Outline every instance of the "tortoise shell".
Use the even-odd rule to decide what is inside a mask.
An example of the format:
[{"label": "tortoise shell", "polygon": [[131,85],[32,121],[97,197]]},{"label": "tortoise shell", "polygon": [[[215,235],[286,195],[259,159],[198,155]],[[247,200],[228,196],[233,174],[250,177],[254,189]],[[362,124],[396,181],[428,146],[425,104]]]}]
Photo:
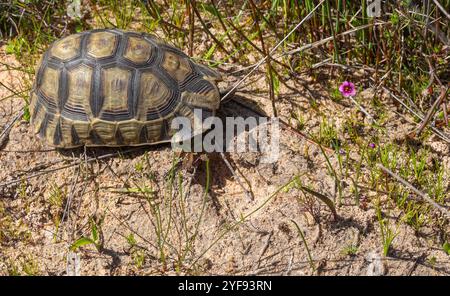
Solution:
[{"label": "tortoise shell", "polygon": [[88,31],[68,36],[53,43],[43,56],[36,73],[36,78],[31,94],[30,106],[31,120],[35,133],[51,145],[62,148],[70,148],[80,146],[131,146],[155,144],[169,141],[175,132],[171,127],[171,121],[178,116],[183,116],[194,122],[194,108],[201,108],[204,116],[210,116],[219,108],[220,98],[217,82],[221,80],[220,74],[204,66],[194,62],[183,52],[146,33],[128,32],[113,29]]}]

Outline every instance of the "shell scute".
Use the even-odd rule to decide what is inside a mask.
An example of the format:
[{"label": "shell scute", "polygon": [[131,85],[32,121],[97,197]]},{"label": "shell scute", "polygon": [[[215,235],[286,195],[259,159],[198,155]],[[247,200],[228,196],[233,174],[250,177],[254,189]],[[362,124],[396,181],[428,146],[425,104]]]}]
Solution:
[{"label": "shell scute", "polygon": [[106,31],[102,31],[98,32],[94,32],[88,36],[87,47],[87,54],[91,57],[97,59],[105,58],[113,56],[116,50],[118,43],[118,36],[114,33]]},{"label": "shell scute", "polygon": [[137,37],[131,36],[127,38],[127,43],[123,57],[129,61],[136,64],[144,64],[151,59],[152,51],[152,47],[150,43],[144,39]]},{"label": "shell scute", "polygon": [[74,34],[76,35],[71,35],[60,40],[55,43],[50,50],[51,56],[64,61],[68,61],[75,58],[80,55],[81,50],[81,46],[80,46],[82,35],[78,34]]}]

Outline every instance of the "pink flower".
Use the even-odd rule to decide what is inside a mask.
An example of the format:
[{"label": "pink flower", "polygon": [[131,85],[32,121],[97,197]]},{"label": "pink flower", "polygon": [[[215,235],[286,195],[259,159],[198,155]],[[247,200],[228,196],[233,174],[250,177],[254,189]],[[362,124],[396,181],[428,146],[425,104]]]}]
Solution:
[{"label": "pink flower", "polygon": [[355,86],[353,83],[346,81],[345,81],[340,85],[339,90],[344,97],[356,96],[356,91]]}]

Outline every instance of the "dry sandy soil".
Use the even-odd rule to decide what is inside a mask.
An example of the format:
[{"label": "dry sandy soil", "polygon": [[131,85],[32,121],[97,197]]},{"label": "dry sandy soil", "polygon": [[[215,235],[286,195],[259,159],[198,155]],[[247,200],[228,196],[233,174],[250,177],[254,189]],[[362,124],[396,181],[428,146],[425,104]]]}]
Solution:
[{"label": "dry sandy soil", "polygon": [[[259,153],[225,153],[226,157],[236,171],[245,187],[251,189],[253,197],[249,198],[218,153],[201,156],[181,155],[182,161],[174,167],[174,159],[180,156],[167,145],[146,147],[130,153],[99,159],[103,155],[118,152],[111,149],[56,151],[39,140],[32,132],[29,123],[20,120],[13,126],[9,139],[0,152],[0,274],[28,273],[50,275],[80,274],[85,275],[179,274],[340,275],[450,275],[449,256],[444,253],[433,229],[425,228],[419,233],[398,220],[401,211],[394,208],[385,210],[386,218],[398,233],[389,256],[383,257],[380,230],[373,204],[376,197],[387,198],[382,193],[369,191],[366,197],[367,207],[356,207],[349,185],[344,182],[343,200],[335,218],[328,207],[312,195],[306,195],[294,186],[279,190],[296,176],[305,185],[333,200],[337,198],[334,179],[328,173],[325,159],[319,148],[288,129],[282,129],[279,160],[272,164],[261,163]],[[297,92],[281,88],[280,102],[281,118],[289,118],[294,105],[304,112],[307,132],[318,128],[319,119],[308,115],[309,106],[307,93],[301,85],[296,85]],[[310,79],[308,85],[339,126],[341,115],[356,110],[351,104],[337,104],[326,98],[327,93],[320,81]],[[10,96],[8,89],[0,87],[0,127],[6,126],[24,105],[23,99]],[[245,92],[238,93],[241,101],[252,102],[270,114],[267,92],[256,91],[265,79],[247,87]],[[98,251],[91,243],[70,252],[70,246],[81,236],[91,237],[90,219],[97,222],[102,247]],[[446,181],[448,185],[450,167],[449,146],[436,141],[429,143],[439,154],[446,167]],[[1,67],[0,81],[16,89],[21,82],[19,74]],[[386,125],[394,134],[408,128],[409,123],[395,120]],[[222,108],[226,114],[244,114],[242,106],[230,103]],[[307,250],[292,220],[296,222],[303,231],[315,268],[311,268]],[[209,158],[211,180],[209,192],[205,193],[206,183],[205,157]],[[3,47],[0,53],[0,62],[11,65],[17,64],[13,57],[5,54]],[[175,172],[175,185],[171,186],[171,172]],[[354,246],[355,254],[344,251]],[[21,178],[20,183],[4,184]],[[336,165],[336,158],[331,156],[332,165]],[[75,163],[67,168],[50,171]],[[263,75],[255,74],[254,81]],[[384,103],[390,105],[391,101],[386,98]],[[371,97],[370,89],[365,95]],[[243,217],[245,221],[235,224]]]}]

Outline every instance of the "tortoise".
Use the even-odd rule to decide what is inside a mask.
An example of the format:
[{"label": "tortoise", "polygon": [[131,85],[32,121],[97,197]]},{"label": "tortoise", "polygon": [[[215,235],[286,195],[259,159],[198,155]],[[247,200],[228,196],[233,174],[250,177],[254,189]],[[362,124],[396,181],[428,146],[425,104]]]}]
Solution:
[{"label": "tortoise", "polygon": [[73,148],[81,146],[128,146],[151,145],[170,141],[175,132],[171,127],[171,121],[178,116],[184,116],[193,122],[195,116],[194,108],[200,108],[204,117],[214,115],[220,104],[220,93],[217,83],[223,79],[218,72],[195,62],[180,50],[164,42],[151,34],[111,29],[98,29],[70,35],[54,42],[43,55],[37,68],[36,77],[31,93],[30,107],[31,121],[35,133],[49,144],[58,148]]}]

